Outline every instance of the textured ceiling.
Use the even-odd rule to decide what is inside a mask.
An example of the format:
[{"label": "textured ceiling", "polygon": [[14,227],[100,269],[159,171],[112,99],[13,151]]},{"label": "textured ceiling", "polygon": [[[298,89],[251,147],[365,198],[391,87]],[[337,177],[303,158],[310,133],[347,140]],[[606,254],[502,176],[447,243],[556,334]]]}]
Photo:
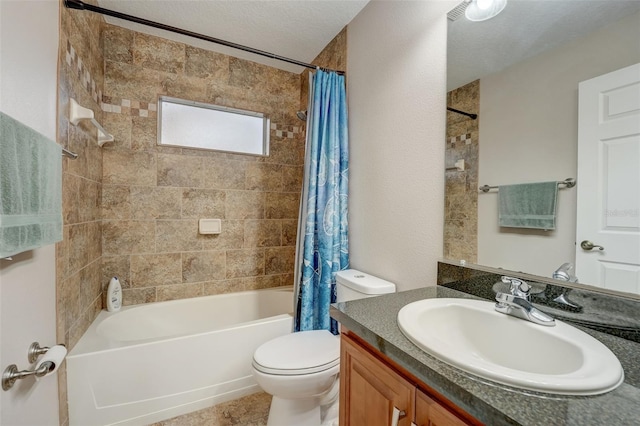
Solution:
[{"label": "textured ceiling", "polygon": [[[206,0],[98,0],[99,6],[105,8],[247,46],[304,62],[311,62],[334,37],[356,16],[369,0],[292,0],[288,1]],[[112,24],[219,52],[299,73],[303,68],[215,44],[105,16],[106,21]]]},{"label": "textured ceiling", "polygon": [[453,22],[449,22],[448,39],[448,91],[482,77],[504,69],[511,65],[582,36],[640,10],[640,1],[594,0],[508,0],[507,6],[501,14],[490,20],[482,22],[467,21],[464,16]]}]

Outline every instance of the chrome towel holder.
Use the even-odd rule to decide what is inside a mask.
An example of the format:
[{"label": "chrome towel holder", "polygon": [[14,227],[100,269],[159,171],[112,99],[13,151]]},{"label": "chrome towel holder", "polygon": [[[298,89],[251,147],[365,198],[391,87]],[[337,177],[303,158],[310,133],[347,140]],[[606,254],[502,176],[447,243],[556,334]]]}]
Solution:
[{"label": "chrome towel holder", "polygon": [[[568,178],[563,181],[558,181],[557,184],[560,185],[564,185],[564,188],[571,188],[575,186],[577,182],[574,178]],[[498,186],[494,186],[484,185],[478,188],[481,192],[486,193],[493,189],[497,189],[500,187]]]}]

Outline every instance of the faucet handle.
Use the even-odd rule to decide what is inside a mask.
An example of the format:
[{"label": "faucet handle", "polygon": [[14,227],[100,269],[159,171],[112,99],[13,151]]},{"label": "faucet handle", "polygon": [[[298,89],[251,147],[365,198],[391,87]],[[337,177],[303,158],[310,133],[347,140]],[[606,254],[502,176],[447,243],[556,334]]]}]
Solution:
[{"label": "faucet handle", "polygon": [[510,292],[512,295],[528,299],[530,294],[531,286],[523,280],[514,277],[502,276],[501,279],[503,283],[510,284]]}]

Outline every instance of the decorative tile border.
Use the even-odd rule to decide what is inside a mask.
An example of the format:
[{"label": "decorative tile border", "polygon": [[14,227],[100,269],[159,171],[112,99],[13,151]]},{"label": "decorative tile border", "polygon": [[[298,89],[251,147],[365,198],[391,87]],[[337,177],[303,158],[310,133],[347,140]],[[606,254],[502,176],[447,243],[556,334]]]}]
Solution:
[{"label": "decorative tile border", "polygon": [[[102,111],[112,113],[123,114],[142,117],[157,118],[157,103],[148,102],[126,99],[115,99],[103,94],[101,89],[98,88],[95,81],[74,48],[68,40],[65,58],[68,65],[77,71],[77,75],[83,86],[91,95],[95,102],[100,105]],[[304,127],[300,126],[285,126],[271,122],[271,130],[275,131],[275,136],[285,138],[291,139],[304,132]]]},{"label": "decorative tile border", "polygon": [[100,103],[103,97],[102,90],[97,85],[95,81],[92,77],[88,69],[82,60],[78,55],[75,49],[71,45],[69,40],[67,42],[65,58],[66,62],[71,69],[76,71],[77,76],[83,86],[92,97],[96,103]]},{"label": "decorative tile border", "polygon": [[303,127],[297,126],[283,126],[275,123],[271,123],[271,130],[275,131],[277,137],[290,138],[288,139],[294,138],[298,134],[303,132]]},{"label": "decorative tile border", "polygon": [[146,117],[155,118],[157,115],[157,103],[143,102],[134,100],[124,99],[117,100],[107,96],[103,96],[101,106],[102,110],[106,112],[131,115],[132,116]]},{"label": "decorative tile border", "polygon": [[467,145],[471,144],[472,141],[471,134],[469,133],[458,136],[449,138],[449,143],[454,144],[457,142],[463,142]]}]

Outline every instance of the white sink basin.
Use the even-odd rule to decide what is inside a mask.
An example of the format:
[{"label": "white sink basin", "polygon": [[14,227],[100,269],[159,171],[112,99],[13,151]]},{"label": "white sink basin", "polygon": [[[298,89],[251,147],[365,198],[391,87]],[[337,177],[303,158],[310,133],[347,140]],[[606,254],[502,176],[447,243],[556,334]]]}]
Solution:
[{"label": "white sink basin", "polygon": [[422,300],[403,306],[398,315],[398,325],[406,337],[423,350],[442,361],[468,372],[486,379],[519,388],[547,393],[575,395],[593,395],[611,391],[623,382],[624,374],[618,358],[604,345],[589,335],[565,323],[557,321],[555,327],[546,327],[494,311],[494,303],[485,301],[443,298]]}]

